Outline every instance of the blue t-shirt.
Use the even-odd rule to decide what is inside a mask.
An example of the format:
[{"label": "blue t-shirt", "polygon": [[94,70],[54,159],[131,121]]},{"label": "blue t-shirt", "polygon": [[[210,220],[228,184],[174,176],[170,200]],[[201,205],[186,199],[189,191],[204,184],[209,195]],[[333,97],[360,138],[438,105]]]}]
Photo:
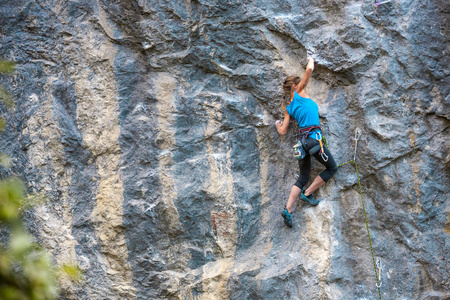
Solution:
[{"label": "blue t-shirt", "polygon": [[320,126],[319,119],[319,108],[317,104],[311,99],[302,97],[295,91],[294,97],[290,104],[287,107],[287,111],[290,116],[296,119],[300,128],[305,127],[314,126]]}]

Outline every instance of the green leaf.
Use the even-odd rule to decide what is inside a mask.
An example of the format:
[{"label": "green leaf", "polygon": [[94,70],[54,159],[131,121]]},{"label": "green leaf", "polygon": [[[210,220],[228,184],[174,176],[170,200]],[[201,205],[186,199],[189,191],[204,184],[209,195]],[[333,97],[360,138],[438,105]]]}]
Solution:
[{"label": "green leaf", "polygon": [[0,86],[0,100],[4,102],[7,107],[10,108],[14,107],[14,100],[7,90],[4,88]]},{"label": "green leaf", "polygon": [[20,202],[21,209],[25,209],[30,208],[35,206],[44,204],[45,203],[47,199],[44,194],[38,193],[30,195],[27,195],[29,196],[23,198]]},{"label": "green leaf", "polygon": [[11,178],[7,180],[0,183],[2,185],[3,185],[1,190],[4,190],[11,201],[18,203],[21,201],[24,196],[24,192],[25,188],[23,182],[16,178]]},{"label": "green leaf", "polygon": [[18,288],[10,286],[5,286],[7,287],[2,287],[0,290],[0,299],[26,299],[26,295],[23,294]]},{"label": "green leaf", "polygon": [[12,160],[11,157],[3,153],[0,153],[0,166],[2,166],[6,168],[10,168],[12,164]]},{"label": "green leaf", "polygon": [[78,265],[70,265],[66,264],[61,266],[59,271],[60,271],[61,276],[66,276],[73,282],[79,282],[82,278],[82,271]]},{"label": "green leaf", "polygon": [[16,179],[10,179],[6,181],[0,181],[0,222],[5,222],[9,224],[15,224],[19,219],[19,211],[21,206],[21,202],[24,197],[24,188],[23,183]]},{"label": "green leaf", "polygon": [[11,61],[0,60],[0,73],[10,73],[14,71],[15,69],[16,63]]},{"label": "green leaf", "polygon": [[19,260],[23,258],[25,254],[29,252],[31,247],[32,247],[32,243],[31,239],[29,235],[22,231],[18,232],[16,232],[11,235],[9,245],[9,249],[11,252],[12,256]]}]

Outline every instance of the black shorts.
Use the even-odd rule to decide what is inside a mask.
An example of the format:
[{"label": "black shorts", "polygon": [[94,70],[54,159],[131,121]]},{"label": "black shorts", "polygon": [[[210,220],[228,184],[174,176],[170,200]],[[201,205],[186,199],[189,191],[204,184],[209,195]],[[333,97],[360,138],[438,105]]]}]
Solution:
[{"label": "black shorts", "polygon": [[[299,160],[300,175],[294,185],[302,189],[306,185],[308,181],[310,176],[311,164],[311,156],[308,151],[315,146],[319,145],[319,141],[310,137],[307,137],[304,146],[306,153],[305,159]],[[327,162],[318,152],[313,155],[316,160],[327,168],[323,171],[319,175],[325,183],[337,172],[337,165],[331,153],[327,147],[323,146],[324,152],[328,158]]]}]

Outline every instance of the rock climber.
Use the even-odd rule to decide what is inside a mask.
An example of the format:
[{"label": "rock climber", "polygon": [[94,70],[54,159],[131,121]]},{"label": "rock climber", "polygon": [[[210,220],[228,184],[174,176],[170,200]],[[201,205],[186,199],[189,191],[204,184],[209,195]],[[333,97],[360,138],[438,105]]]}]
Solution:
[{"label": "rock climber", "polygon": [[[282,103],[282,108],[284,112],[284,121],[277,120],[275,125],[279,134],[282,135],[286,134],[290,121],[291,116],[297,120],[299,127],[298,138],[302,143],[306,154],[303,159],[299,160],[300,175],[292,187],[287,204],[281,214],[287,226],[292,227],[292,212],[295,201],[298,197],[312,205],[316,205],[320,202],[314,198],[313,194],[316,190],[327,182],[337,171],[337,165],[332,155],[326,146],[322,142],[322,134],[319,122],[319,106],[306,94],[306,87],[314,69],[314,59],[309,57],[305,73],[302,79],[297,76],[290,76],[286,78],[283,85],[284,95]],[[327,168],[318,175],[307,189],[304,188],[308,181],[310,176],[311,164],[311,155]]]}]

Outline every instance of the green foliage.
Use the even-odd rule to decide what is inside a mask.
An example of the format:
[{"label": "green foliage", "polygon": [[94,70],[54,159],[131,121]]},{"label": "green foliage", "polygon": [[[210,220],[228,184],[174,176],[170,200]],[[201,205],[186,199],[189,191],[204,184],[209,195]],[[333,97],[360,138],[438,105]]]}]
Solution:
[{"label": "green foliage", "polygon": [[13,224],[18,220],[19,216],[20,202],[23,197],[23,188],[21,182],[17,180],[12,179],[0,182],[0,222],[8,224]]},{"label": "green foliage", "polygon": [[59,273],[60,277],[68,277],[69,280],[73,282],[80,282],[82,279],[83,278],[81,269],[80,268],[78,265],[62,265],[60,268]]},{"label": "green foliage", "polygon": [[8,229],[8,235],[5,242],[0,243],[0,299],[10,300],[17,299],[31,299],[35,300],[46,299],[55,299],[57,295],[57,279],[54,273],[49,255],[38,245],[33,242],[29,234],[24,230],[20,214],[24,201],[25,196],[23,183],[16,179],[9,179],[4,181],[0,181],[0,225]]},{"label": "green foliage", "polygon": [[14,71],[15,69],[16,64],[15,62],[2,60],[0,58],[0,73],[10,73]]},{"label": "green foliage", "polygon": [[6,106],[10,108],[14,106],[14,102],[12,97],[11,96],[7,91],[6,89],[0,86],[0,99]]},{"label": "green foliage", "polygon": [[3,131],[3,130],[5,126],[5,122],[3,118],[0,118],[0,132]]},{"label": "green foliage", "polygon": [[[1,60],[0,58],[0,75],[10,73],[14,71],[16,66],[16,63],[9,61]],[[6,89],[1,86],[0,87],[0,100],[4,102],[4,104],[8,107],[13,107],[14,103],[13,99],[10,94],[6,91]],[[1,128],[2,127],[0,123],[0,130]]]},{"label": "green foliage", "polygon": [[[6,104],[7,107],[12,107],[14,106],[14,102],[12,98],[8,92],[1,86],[0,87],[0,101],[1,101]],[[8,73],[12,72],[15,68],[16,63],[12,62],[6,61],[0,59],[0,74],[4,73]],[[0,166],[8,167],[11,161],[9,157],[9,156],[6,155],[0,152]],[[5,121],[4,119],[0,117],[0,133],[4,130],[5,126]]]}]

